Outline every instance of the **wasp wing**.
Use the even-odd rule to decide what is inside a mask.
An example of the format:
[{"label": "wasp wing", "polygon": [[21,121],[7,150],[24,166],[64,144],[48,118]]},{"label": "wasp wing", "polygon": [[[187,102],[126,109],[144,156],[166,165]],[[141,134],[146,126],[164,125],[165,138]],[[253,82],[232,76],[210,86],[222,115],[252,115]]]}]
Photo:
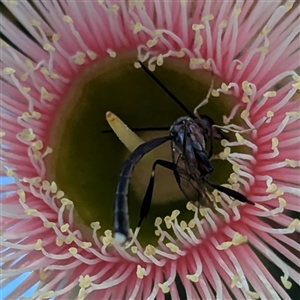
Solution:
[{"label": "wasp wing", "polygon": [[182,192],[188,200],[197,206],[204,207],[214,207],[214,198],[212,194],[208,191],[202,178],[201,174],[197,168],[197,162],[192,155],[188,155],[187,153],[184,155],[176,153],[174,162],[176,166],[175,173],[176,180]]}]

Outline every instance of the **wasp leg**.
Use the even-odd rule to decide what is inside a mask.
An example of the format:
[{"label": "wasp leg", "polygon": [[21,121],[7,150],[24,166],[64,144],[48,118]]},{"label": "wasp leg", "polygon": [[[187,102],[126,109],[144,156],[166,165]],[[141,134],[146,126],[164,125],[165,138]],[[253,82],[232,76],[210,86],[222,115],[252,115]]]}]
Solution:
[{"label": "wasp leg", "polygon": [[214,184],[208,181],[208,180],[204,178],[202,179],[212,187],[216,189],[221,192],[222,192],[231,197],[240,201],[241,202],[250,204],[255,206],[255,203],[245,197],[245,196],[238,192],[220,185]]},{"label": "wasp leg", "polygon": [[159,165],[163,167],[173,171],[177,182],[181,180],[178,173],[176,169],[176,165],[172,162],[167,161],[158,159],[160,160],[155,161],[152,167],[152,171],[150,181],[143,200],[140,212],[140,219],[138,223],[137,227],[140,227],[143,220],[146,218],[148,214],[150,209],[153,192],[155,175],[155,169],[157,165]]}]

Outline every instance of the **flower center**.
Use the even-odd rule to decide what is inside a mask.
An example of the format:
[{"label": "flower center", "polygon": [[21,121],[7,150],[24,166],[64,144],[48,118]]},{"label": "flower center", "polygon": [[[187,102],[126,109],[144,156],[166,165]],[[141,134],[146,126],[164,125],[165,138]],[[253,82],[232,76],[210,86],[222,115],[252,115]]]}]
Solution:
[{"label": "flower center", "polygon": [[[100,233],[112,228],[113,207],[114,197],[120,171],[129,152],[113,133],[102,133],[102,131],[109,128],[105,118],[105,112],[110,111],[116,113],[130,128],[169,127],[178,117],[186,115],[175,102],[155,83],[140,69],[134,68],[135,54],[127,54],[112,60],[104,60],[83,71],[78,78],[73,81],[62,105],[56,116],[56,125],[51,136],[50,146],[54,149],[53,154],[47,161],[49,179],[55,181],[59,187],[74,203],[76,212],[85,225],[89,227],[92,222],[100,221],[101,228]],[[210,86],[212,78],[211,73],[207,71],[191,71],[186,60],[170,59],[161,67],[157,67],[155,74],[166,87],[192,111],[206,96]],[[156,218],[170,215],[175,208],[181,212],[181,219],[187,222],[193,218],[194,213],[186,209],[187,201],[179,189],[172,172],[158,167],[156,177],[152,204],[149,215],[143,224],[139,237],[142,242],[155,244],[157,238],[154,234],[156,228],[154,224]],[[166,144],[148,155],[136,167],[131,178],[128,196],[128,204],[130,223],[133,230],[138,221],[141,203],[149,182],[153,162],[158,158],[162,159],[171,160],[171,152],[170,145]],[[234,100],[224,94],[216,98],[211,97],[209,103],[200,109],[199,114],[209,115],[217,125],[223,125],[222,115],[228,116],[234,104]],[[213,160],[214,172],[210,178],[214,182],[220,184],[226,182],[232,170],[230,164],[224,160]],[[145,140],[149,140],[155,137],[168,135],[167,131],[146,131],[139,134]],[[218,141],[214,143],[214,155],[219,153],[224,149]],[[219,78],[214,77],[215,86],[220,86]]]}]

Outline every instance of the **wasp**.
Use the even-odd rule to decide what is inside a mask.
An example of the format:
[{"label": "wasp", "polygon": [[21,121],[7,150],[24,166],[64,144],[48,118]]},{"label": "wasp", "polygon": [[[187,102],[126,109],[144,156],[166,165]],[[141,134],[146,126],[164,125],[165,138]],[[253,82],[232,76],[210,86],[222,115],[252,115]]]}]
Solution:
[{"label": "wasp", "polygon": [[169,135],[162,137],[155,138],[140,145],[129,155],[124,164],[119,176],[114,200],[113,223],[115,241],[121,244],[125,243],[129,238],[129,222],[127,198],[129,183],[134,168],[144,155],[166,142],[170,142],[172,157],[172,161],[157,159],[153,164],[149,183],[142,202],[137,228],[140,228],[143,221],[147,216],[150,210],[155,180],[155,171],[157,166],[169,169],[173,174],[180,189],[188,201],[195,203],[199,206],[204,207],[212,207],[214,203],[207,188],[209,186],[225,194],[242,202],[254,205],[256,204],[240,193],[229,188],[210,182],[208,179],[214,169],[210,162],[213,152],[213,142],[218,139],[227,138],[219,128],[214,127],[214,122],[209,116],[203,115],[199,115],[197,111],[201,105],[197,106],[192,114],[183,104],[170,90],[166,88],[156,76],[140,61],[139,62],[142,68],[185,112],[188,116],[183,116],[176,119],[169,129]]}]

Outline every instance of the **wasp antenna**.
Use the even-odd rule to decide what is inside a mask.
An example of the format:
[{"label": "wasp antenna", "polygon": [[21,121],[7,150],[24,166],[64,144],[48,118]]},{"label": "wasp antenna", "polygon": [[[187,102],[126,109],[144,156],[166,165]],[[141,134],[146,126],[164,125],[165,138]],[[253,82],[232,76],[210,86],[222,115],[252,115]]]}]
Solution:
[{"label": "wasp antenna", "polygon": [[167,95],[171,98],[184,110],[187,115],[193,118],[195,117],[193,113],[174,95],[156,76],[139,60],[139,62],[143,70],[164,90]]}]

